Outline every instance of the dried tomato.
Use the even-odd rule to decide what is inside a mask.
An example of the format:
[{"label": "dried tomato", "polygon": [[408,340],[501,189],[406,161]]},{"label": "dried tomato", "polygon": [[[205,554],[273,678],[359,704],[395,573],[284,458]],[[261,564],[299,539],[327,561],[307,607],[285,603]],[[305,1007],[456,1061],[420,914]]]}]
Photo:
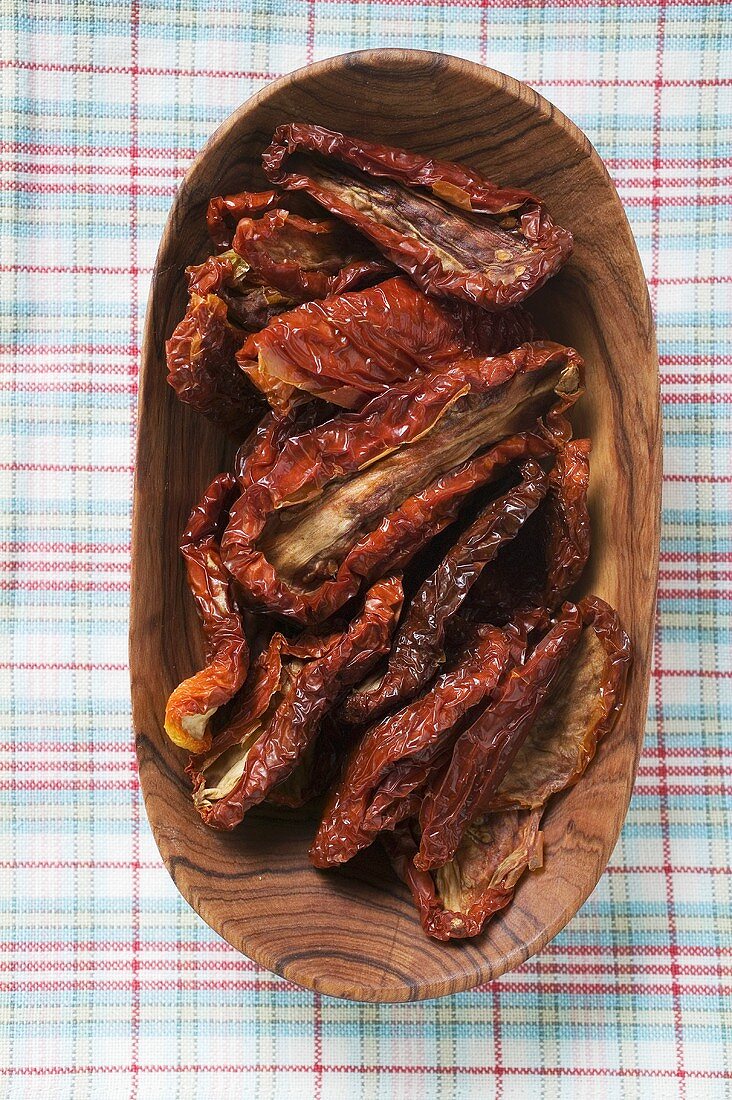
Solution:
[{"label": "dried tomato", "polygon": [[207,752],[211,744],[209,721],[217,709],[231,700],[244,682],[248,666],[248,649],[241,618],[232,595],[229,576],[222,566],[218,540],[229,509],[238,492],[237,482],[230,474],[220,474],[211,484],[190,517],[182,537],[181,552],[185,560],[188,579],[202,623],[206,645],[206,666],[179,685],[170,696],[166,709],[165,730],[174,743],[193,752]]},{"label": "dried tomato", "polygon": [[397,873],[409,887],[418,910],[423,930],[427,935],[442,941],[477,936],[488,918],[511,902],[518,881],[526,869],[538,869],[543,863],[543,840],[539,828],[542,810],[534,811],[510,811],[484,817],[469,825],[453,859],[434,873],[418,869],[413,862],[418,843],[415,824],[408,822],[401,823],[394,831],[383,833],[382,841]]},{"label": "dried tomato", "polygon": [[254,667],[233,723],[217,737],[207,757],[191,759],[188,770],[194,784],[194,802],[203,819],[213,827],[226,830],[234,828],[250,808],[263,800],[277,785],[286,781],[302,760],[330,706],[386,652],[402,601],[402,587],[397,576],[378,581],[367,593],[362,611],[343,633],[319,637],[310,636],[291,643],[277,632]]},{"label": "dried tomato", "polygon": [[444,773],[427,793],[420,809],[421,841],[415,864],[420,870],[428,870],[445,864],[454,856],[466,827],[483,805],[487,805],[506,774],[569,654],[578,643],[582,629],[582,616],[574,604],[566,604],[556,622],[531,652],[525,663],[512,668],[481,715],[456,741],[450,762]]},{"label": "dried tomato", "polygon": [[227,305],[213,293],[202,297],[194,293],[186,313],[166,344],[168,375],[167,380],[181,401],[192,406],[230,434],[240,437],[250,426],[260,402],[255,390],[237,365],[235,355],[245,336],[229,323]]},{"label": "dried tomato", "polygon": [[328,211],[346,221],[374,243],[390,261],[408,273],[420,288],[437,296],[462,298],[492,310],[517,304],[554,274],[566,260],[572,249],[572,233],[555,225],[539,199],[525,191],[501,187],[458,165],[353,138],[315,125],[292,123],[278,127],[262,159],[266,175],[277,186],[306,192]]},{"label": "dried tomato", "polygon": [[422,697],[369,729],[355,748],[341,779],[330,797],[310,852],[311,861],[320,868],[347,861],[361,848],[371,843],[379,832],[418,810],[422,790],[438,759],[450,748],[462,717],[492,693],[509,658],[509,646],[505,633],[494,629],[487,632],[463,654],[457,666],[444,673]]},{"label": "dried tomato", "polygon": [[262,279],[238,253],[231,250],[217,255],[211,256],[201,264],[186,269],[190,296],[214,294],[224,302],[227,308],[227,319],[237,333],[239,345],[246,337],[247,333],[258,331],[267,325],[272,318],[294,306],[300,300],[289,296]]},{"label": "dried tomato", "polygon": [[517,881],[525,870],[542,865],[540,822],[549,798],[577,782],[593,757],[598,739],[609,731],[622,708],[626,679],[631,657],[631,646],[614,610],[598,597],[590,596],[578,604],[583,626],[581,638],[563,665],[533,725],[496,792],[466,828],[454,856],[431,873],[414,865],[420,843],[416,822],[397,825],[394,833],[382,837],[398,873],[411,888],[426,933],[439,939],[457,938],[479,934],[487,918],[510,901]]},{"label": "dried tomato", "polygon": [[560,449],[550,476],[546,499],[522,529],[515,540],[503,548],[489,569],[485,570],[473,589],[465,612],[471,617],[500,624],[515,617],[520,612],[538,604],[556,610],[580,577],[586,563],[590,546],[590,520],[587,499],[589,480],[590,440],[571,440]]},{"label": "dried tomato", "polygon": [[590,473],[589,460],[591,444],[588,438],[568,442],[559,452],[549,478],[549,489],[546,501],[546,518],[545,583],[540,602],[551,609],[557,608],[581,576],[589,555],[590,545],[590,519],[587,499]]},{"label": "dried tomato", "polygon": [[[465,360],[456,369],[420,376],[372,399],[360,412],[337,417],[284,443],[268,472],[262,474],[253,490],[241,493],[222,541],[223,558],[250,606],[283,614],[304,622],[322,621],[356,592],[364,580],[402,565],[453,517],[466,492],[487,481],[510,451],[526,454],[526,441],[480,456],[471,467],[472,456],[513,433],[538,427],[542,415],[554,421],[557,410],[567,408],[581,393],[581,361],[576,352],[548,342],[538,342],[493,359]],[[557,445],[537,435],[533,447],[540,454]]]},{"label": "dried tomato", "polygon": [[257,277],[295,302],[302,302],[334,295],[386,275],[392,268],[362,240],[357,238],[341,223],[331,221],[313,221],[280,208],[270,211],[260,218],[243,218],[238,222],[232,249],[247,262]]},{"label": "dried tomato", "polygon": [[241,287],[246,284],[250,269],[249,264],[233,250],[208,257],[203,263],[186,268],[189,293],[204,297],[209,294],[221,295],[222,292],[230,288]]},{"label": "dried tomato", "polygon": [[529,315],[519,307],[500,314],[488,314],[461,303],[440,302],[430,298],[403,277],[394,277],[370,288],[314,302],[278,316],[267,328],[249,337],[238,355],[239,364],[275,408],[286,410],[293,402],[313,395],[347,408],[360,408],[368,398],[417,373],[452,366],[461,358],[504,353],[533,338],[536,329]]},{"label": "dried tomato", "polygon": [[631,658],[631,645],[614,609],[598,597],[589,595],[578,604],[584,628],[577,646],[562,666],[552,689],[506,775],[490,801],[490,811],[513,808],[533,809],[545,803],[551,795],[575,783],[593,758],[598,741],[613,725],[623,704],[626,680]]},{"label": "dried tomato", "polygon": [[270,190],[262,192],[243,191],[239,193],[225,196],[215,196],[209,200],[206,219],[209,235],[216,246],[223,249],[229,248],[238,222],[243,217],[255,214],[262,214],[281,200],[278,191]]},{"label": "dried tomato", "polygon": [[437,568],[424,582],[415,595],[394,640],[386,672],[371,689],[354,691],[344,706],[344,716],[350,721],[362,724],[377,719],[396,705],[413,697],[432,676],[444,658],[445,630],[450,619],[458,610],[484,569],[495,557],[503,544],[513,539],[546,495],[547,478],[540,466],[532,459],[522,466],[522,482],[486,506],[455,542]]},{"label": "dried tomato", "polygon": [[335,721],[332,714],[328,712],[321,722],[317,738],[310,742],[297,765],[288,778],[269,791],[266,801],[272,804],[294,808],[299,808],[328,790],[336,778],[344,756],[350,744],[351,738],[341,724]]}]

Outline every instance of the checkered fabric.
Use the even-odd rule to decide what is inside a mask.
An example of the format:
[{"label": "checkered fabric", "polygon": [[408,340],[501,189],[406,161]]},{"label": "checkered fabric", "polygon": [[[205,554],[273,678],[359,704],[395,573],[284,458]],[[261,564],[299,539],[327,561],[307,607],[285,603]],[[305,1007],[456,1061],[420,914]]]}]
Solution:
[{"label": "checkered fabric", "polygon": [[[13,1100],[123,1098],[475,1100],[495,1097],[718,1100],[732,1096],[730,632],[730,407],[732,384],[730,173],[732,169],[732,12],[725,2],[525,0],[270,0],[1,0],[0,251],[1,531],[0,697],[4,818],[2,835],[0,1095]],[[628,211],[650,283],[658,323],[666,447],[658,631],[645,748],[626,826],[601,884],[564,933],[520,970],[469,994],[414,1006],[365,1006],[321,998],[265,972],[230,949],[182,902],[160,861],[141,807],[132,743],[126,658],[130,511],[140,330],[155,249],[176,187],[195,153],[228,113],[275,75],[343,50],[379,46],[422,47],[487,62],[537,87],[582,127],[602,154]]]}]

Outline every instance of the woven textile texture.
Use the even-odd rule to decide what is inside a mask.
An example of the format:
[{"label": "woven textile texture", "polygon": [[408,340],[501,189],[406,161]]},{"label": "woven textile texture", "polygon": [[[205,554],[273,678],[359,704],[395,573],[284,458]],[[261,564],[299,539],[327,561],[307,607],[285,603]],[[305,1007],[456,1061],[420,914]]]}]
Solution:
[{"label": "woven textile texture", "polygon": [[[732,975],[730,569],[731,250],[732,12],[725,2],[470,0],[130,0],[2,0],[0,245],[1,558],[0,693],[3,792],[0,1095],[8,1100],[233,1097],[251,1100],[485,1100],[495,1097],[718,1100],[732,1096]],[[408,1006],[366,1006],[321,999],[250,964],[217,938],[181,900],[157,856],[140,801],[132,744],[126,657],[130,511],[140,330],[155,250],[174,191],[193,156],[228,113],[271,78],[313,59],[371,46],[414,46],[484,61],[532,84],[582,126],[603,156],[628,211],[650,283],[658,324],[666,446],[658,627],[645,747],[627,823],[603,881],[574,921],[541,955],[496,983],[454,998]]]}]

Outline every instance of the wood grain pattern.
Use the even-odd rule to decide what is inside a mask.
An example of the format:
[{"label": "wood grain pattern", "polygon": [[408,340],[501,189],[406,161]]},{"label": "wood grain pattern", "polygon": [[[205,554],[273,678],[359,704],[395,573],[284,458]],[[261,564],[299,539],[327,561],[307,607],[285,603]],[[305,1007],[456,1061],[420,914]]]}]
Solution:
[{"label": "wood grain pattern", "polygon": [[[579,130],[533,90],[497,72],[444,55],[385,49],[353,54],[318,63],[271,84],[230,117],[195,161],[179,190],[161,243],[148,310],[142,368],[134,525],[130,664],[139,767],[148,816],[165,864],[185,899],[231,944],[262,965],[300,984],[337,996],[373,1001],[400,1001],[456,993],[504,973],[538,951],[563,927],[589,895],[604,869],[626,813],[643,734],[650,667],[658,553],[661,451],[657,361],[647,287],[624,212],[600,159]],[[579,405],[575,426],[593,437],[591,496],[594,547],[583,585],[615,605],[634,644],[635,658],[625,711],[580,784],[553,802],[545,820],[545,871],[523,878],[512,905],[476,940],[445,945],[425,940],[406,888],[395,880],[379,850],[364,853],[338,873],[316,872],[305,856],[315,825],[310,815],[260,807],[233,836],[207,830],[194,812],[183,772],[184,759],[161,730],[166,698],[175,685],[201,665],[200,632],[176,545],[187,514],[210,478],[230,462],[230,447],[206,421],[179,403],[165,382],[164,343],[185,309],[184,267],[208,254],[203,216],[209,196],[264,185],[258,159],[276,124],[291,120],[311,122],[466,163],[500,182],[536,190],[559,222],[573,230],[577,247],[566,269],[530,301],[552,337],[579,348],[587,360],[587,395]]]}]

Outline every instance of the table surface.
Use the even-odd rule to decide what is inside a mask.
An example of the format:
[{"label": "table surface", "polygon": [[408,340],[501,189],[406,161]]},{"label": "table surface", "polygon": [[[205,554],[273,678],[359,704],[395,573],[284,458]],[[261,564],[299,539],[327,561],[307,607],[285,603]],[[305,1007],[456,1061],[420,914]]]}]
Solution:
[{"label": "table surface", "polygon": [[[3,788],[0,1096],[11,1098],[238,1097],[266,1100],[364,1098],[438,1100],[501,1097],[714,1100],[732,1095],[731,753],[730,744],[730,404],[732,392],[730,173],[732,169],[732,13],[724,2],[574,3],[296,0],[157,0],[3,2],[0,118],[2,497],[0,654]],[[601,153],[625,203],[647,273],[657,319],[665,429],[665,466],[658,624],[645,746],[629,816],[605,877],[573,922],[543,953],[500,981],[455,998],[404,1006],[349,1005],[303,991],[249,963],[216,937],[182,901],[160,863],[141,805],[132,744],[126,660],[130,513],[140,332],[154,253],[175,188],[196,152],[228,113],[275,75],[336,52],[376,46],[427,47],[482,61],[529,82],[578,123]]]}]

